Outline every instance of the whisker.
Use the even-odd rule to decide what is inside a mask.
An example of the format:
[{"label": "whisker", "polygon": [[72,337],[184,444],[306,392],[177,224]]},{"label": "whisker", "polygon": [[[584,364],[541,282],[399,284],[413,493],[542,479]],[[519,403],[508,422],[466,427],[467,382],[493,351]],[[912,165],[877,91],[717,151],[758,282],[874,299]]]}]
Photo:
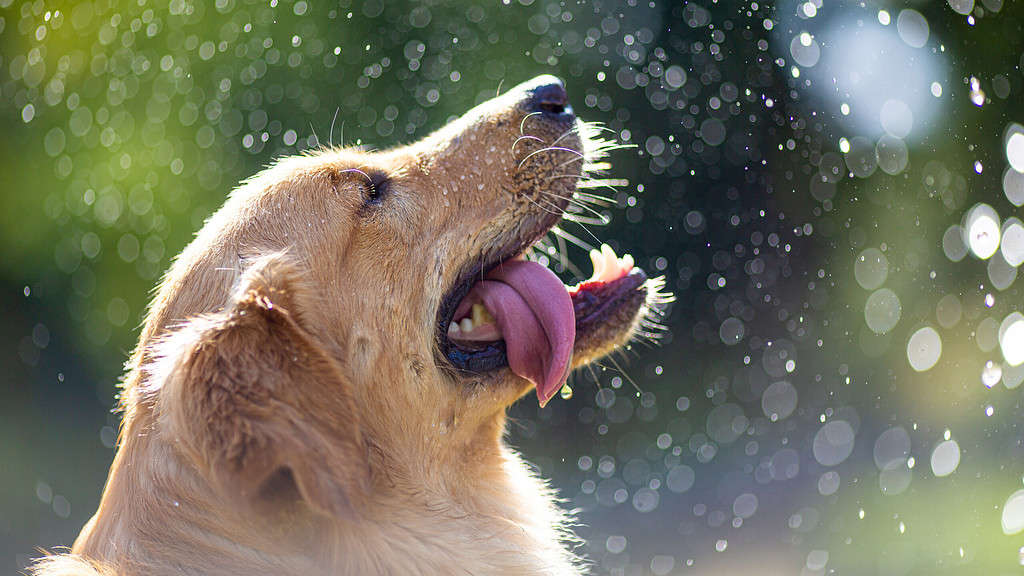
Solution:
[{"label": "whisker", "polygon": [[[591,207],[575,199],[557,195],[550,192],[542,192],[542,194],[549,198],[552,198],[556,200],[566,200],[569,204],[578,208],[589,212],[599,218],[604,219],[605,216]],[[607,222],[603,223],[607,225]]]},{"label": "whisker", "polygon": [[588,201],[590,201],[596,204],[601,203],[609,205],[615,205],[615,200],[609,197],[583,192],[577,191],[574,193],[574,197],[577,196]]},{"label": "whisker", "polygon": [[625,179],[609,179],[590,179],[581,181],[577,183],[577,187],[590,189],[595,188],[607,188],[610,190],[617,191],[615,187],[626,186],[630,183]]},{"label": "whisker", "polygon": [[[340,110],[340,107],[336,107],[336,109],[332,121],[329,134],[329,142],[332,149],[334,148],[333,139],[333,132],[335,124],[338,114]],[[342,144],[343,146],[343,139]]]},{"label": "whisker", "polygon": [[615,130],[611,129],[599,122],[594,121],[592,122],[582,122],[583,128],[596,130],[608,132],[617,136],[619,135]]},{"label": "whisker", "polygon": [[[581,174],[560,174],[551,176],[545,181],[561,178],[577,178],[577,187],[586,188],[607,187],[615,191],[615,186],[624,186],[628,185],[628,180],[622,179],[595,179],[590,177],[585,173]],[[606,198],[597,197],[606,200],[611,200]]]},{"label": "whisker", "polygon": [[541,138],[531,135],[524,135],[517,138],[512,145],[510,152],[514,154],[516,145],[521,141],[525,139],[529,139],[536,140],[542,144],[545,142]]},{"label": "whisker", "polygon": [[[587,223],[576,220],[573,218],[566,218],[566,214],[563,210],[563,219],[578,224],[599,246],[601,243],[600,239],[587,227]],[[586,209],[603,218],[603,216],[592,209],[588,207],[576,204],[571,200],[569,200],[571,206],[582,209]],[[554,197],[558,200],[565,199],[562,197]],[[589,246],[585,249],[589,251],[591,248]],[[606,221],[600,224],[603,225],[607,223]],[[555,196],[548,194],[552,197]]]},{"label": "whisker", "polygon": [[[570,233],[555,225],[551,230],[555,235],[561,237],[588,252],[594,249],[594,246],[582,240]],[[600,242],[598,238],[594,236],[595,241]]]},{"label": "whisker", "polygon": [[556,145],[563,139],[568,136],[578,132],[579,130],[579,126],[574,126],[574,127],[566,131],[555,140],[552,143],[552,145]]},{"label": "whisker", "polygon": [[529,154],[522,160],[517,168],[517,170],[522,168],[523,164],[533,156],[543,152],[554,151],[562,151],[574,154],[579,156],[570,161],[577,161],[582,160],[586,157],[582,153],[571,148],[550,146],[550,147],[543,148]]},{"label": "whisker", "polygon": [[323,150],[323,147],[319,138],[316,132],[312,122],[310,122],[310,127],[314,137],[315,138],[317,143],[316,148],[322,150]]},{"label": "whisker", "polygon": [[585,162],[587,161],[586,155],[581,153],[574,150],[567,150],[579,154],[579,158],[572,158],[560,164],[559,164],[557,168],[562,168],[574,162],[582,160]]},{"label": "whisker", "polygon": [[598,219],[580,215],[581,214],[566,213],[568,214],[563,215],[563,219],[575,223],[583,225],[606,225],[611,221],[607,219]]},{"label": "whisker", "polygon": [[362,175],[366,178],[368,182],[372,183],[373,179],[364,171],[360,169],[356,168],[352,168],[346,169],[338,171],[339,174],[348,173],[357,173]]},{"label": "whisker", "polygon": [[[571,274],[581,278],[583,277],[582,271],[567,258],[567,248],[563,242],[557,247],[558,238],[550,230],[546,235],[536,242],[533,247],[537,249],[538,253],[549,259],[557,254],[559,255],[559,264],[564,266],[563,271],[567,271]],[[536,261],[538,256],[534,254],[532,260]]]},{"label": "whisker", "polygon": [[631,383],[635,390],[639,393],[643,392],[636,382],[624,371],[618,363],[612,356],[608,356],[607,358],[623,376],[627,380]]},{"label": "whisker", "polygon": [[550,241],[546,235],[528,248],[524,254],[532,261],[536,261],[539,257],[539,255],[543,255],[548,253],[548,249],[551,245]]},{"label": "whisker", "polygon": [[536,199],[539,201],[542,201],[557,213],[564,215],[564,210],[560,207],[553,201],[549,198],[544,196],[540,196]]},{"label": "whisker", "polygon": [[[594,179],[590,178],[584,174],[561,174],[550,176],[545,182],[560,178],[577,178],[577,188],[589,188],[606,187],[616,192],[615,186],[623,186],[628,185],[628,181],[624,179]],[[586,199],[610,205],[615,204],[615,201],[611,198],[577,190],[574,194],[574,197],[578,195]]]},{"label": "whisker", "polygon": [[541,114],[543,113],[538,111],[539,112],[535,112],[525,115],[521,122],[520,129],[521,136],[523,133],[524,135],[524,129],[525,123],[530,117]]},{"label": "whisker", "polygon": [[564,213],[560,210],[555,211],[540,204],[525,194],[523,197],[536,206],[542,210],[550,214],[557,215],[561,215]]},{"label": "whisker", "polygon": [[[591,206],[595,206],[600,209],[604,207],[596,204],[588,204],[588,200],[573,198],[565,208],[565,213],[575,216],[584,216],[586,220],[590,220],[594,217],[586,214],[588,212],[593,213]],[[588,221],[587,223],[597,225],[603,225],[611,221],[611,218],[603,218],[599,215],[597,220],[592,222]]]},{"label": "whisker", "polygon": [[[589,204],[588,205],[589,200],[573,196],[569,200],[570,205],[574,206],[584,211],[591,213],[602,221],[601,225],[609,224],[611,218],[599,212]],[[598,204],[594,203],[595,206],[602,207]]]},{"label": "whisker", "polygon": [[556,234],[556,238],[558,246],[558,251],[561,269],[566,270],[570,265],[567,255],[567,249],[564,238]]},{"label": "whisker", "polygon": [[[635,331],[633,335],[633,340],[631,341],[643,346],[647,349],[653,349],[657,343],[656,341],[652,340],[650,336],[646,333],[641,331]],[[639,353],[634,352],[635,357],[639,357]]]}]

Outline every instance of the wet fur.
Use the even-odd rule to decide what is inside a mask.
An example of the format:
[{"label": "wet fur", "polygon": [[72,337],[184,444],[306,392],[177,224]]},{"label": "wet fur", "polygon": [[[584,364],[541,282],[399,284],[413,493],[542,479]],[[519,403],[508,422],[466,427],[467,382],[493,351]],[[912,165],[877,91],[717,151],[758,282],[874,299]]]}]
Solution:
[{"label": "wet fur", "polygon": [[[32,567],[34,576],[83,576],[289,574],[575,574],[581,570],[566,515],[556,506],[554,495],[504,443],[505,409],[531,387],[506,369],[477,377],[454,376],[437,354],[435,315],[444,291],[465,265],[534,232],[553,207],[564,210],[576,178],[554,178],[564,173],[580,175],[582,156],[559,149],[540,150],[553,142],[570,150],[584,147],[576,127],[554,126],[528,116],[520,89],[488,102],[418,144],[379,153],[337,149],[286,159],[242,185],[208,222],[167,272],[151,307],[122,392],[123,421],[117,451],[99,508],[68,554],[47,556]],[[366,204],[366,175],[377,171],[391,176],[390,192],[378,209]],[[618,345],[631,335],[632,321],[608,341]],[[586,360],[611,348],[606,341],[602,349],[583,353]]]}]

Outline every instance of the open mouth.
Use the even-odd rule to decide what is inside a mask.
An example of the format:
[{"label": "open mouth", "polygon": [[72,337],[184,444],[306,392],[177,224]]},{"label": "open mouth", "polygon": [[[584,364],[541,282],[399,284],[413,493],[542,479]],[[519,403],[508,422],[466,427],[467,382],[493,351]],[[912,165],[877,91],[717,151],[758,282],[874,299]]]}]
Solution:
[{"label": "open mouth", "polygon": [[523,258],[523,247],[516,247],[458,281],[444,298],[439,314],[439,338],[443,355],[459,370],[482,373],[506,367],[534,384],[542,407],[560,389],[574,365],[604,353],[629,335],[647,299],[647,277],[628,254],[619,258],[609,246],[605,245],[590,253],[594,271],[590,278],[573,287],[565,286],[555,274],[540,264]]},{"label": "open mouth", "polygon": [[505,368],[534,384],[542,407],[559,391],[572,369],[602,357],[636,336],[656,338],[657,323],[647,318],[647,311],[659,312],[672,296],[660,293],[660,280],[649,280],[628,255],[619,258],[608,245],[590,252],[595,272],[577,286],[566,286],[551,270],[524,257],[528,249],[564,219],[572,220],[570,206],[581,208],[590,194],[575,195],[586,178],[586,188],[612,183],[590,177],[609,169],[608,163],[597,161],[618,145],[601,137],[597,127],[578,122],[569,106],[563,82],[544,75],[513,89],[502,98],[519,99],[514,109],[524,116],[512,123],[520,131],[512,146],[516,162],[513,181],[519,206],[517,223],[499,232],[507,241],[489,243],[484,256],[467,258],[443,298],[436,316],[436,342],[444,363],[461,372],[480,375]]}]

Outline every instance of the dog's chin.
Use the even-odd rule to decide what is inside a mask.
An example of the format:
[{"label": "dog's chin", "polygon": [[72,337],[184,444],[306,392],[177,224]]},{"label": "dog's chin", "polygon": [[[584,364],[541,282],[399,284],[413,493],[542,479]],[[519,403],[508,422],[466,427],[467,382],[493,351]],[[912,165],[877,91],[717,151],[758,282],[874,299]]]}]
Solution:
[{"label": "dog's chin", "polygon": [[508,406],[514,403],[534,390],[534,384],[529,380],[514,373],[507,365],[481,373],[475,374],[459,371],[458,384],[463,390],[471,393],[474,397],[478,398],[483,409]]}]

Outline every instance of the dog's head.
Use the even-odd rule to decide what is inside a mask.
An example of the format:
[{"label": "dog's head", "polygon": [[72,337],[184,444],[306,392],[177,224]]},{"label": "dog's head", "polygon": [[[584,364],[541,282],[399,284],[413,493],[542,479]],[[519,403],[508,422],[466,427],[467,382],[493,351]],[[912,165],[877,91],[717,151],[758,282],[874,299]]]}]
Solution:
[{"label": "dog's head", "polygon": [[607,353],[632,337],[654,296],[654,287],[628,257],[619,259],[608,249],[592,253],[596,274],[572,289],[525,254],[558,223],[567,207],[581,200],[576,186],[602,146],[574,116],[561,81],[543,75],[480,105],[423,141],[378,153],[338,148],[284,160],[246,183],[208,223],[172,269],[157,300],[147,333],[157,334],[175,321],[192,318],[165,340],[149,377],[158,414],[185,451],[231,491],[253,496],[288,478],[313,507],[335,514],[347,509],[368,486],[372,455],[378,452],[416,467],[482,457],[499,441],[505,408],[533,387],[543,405],[559,390],[571,369]]}]

